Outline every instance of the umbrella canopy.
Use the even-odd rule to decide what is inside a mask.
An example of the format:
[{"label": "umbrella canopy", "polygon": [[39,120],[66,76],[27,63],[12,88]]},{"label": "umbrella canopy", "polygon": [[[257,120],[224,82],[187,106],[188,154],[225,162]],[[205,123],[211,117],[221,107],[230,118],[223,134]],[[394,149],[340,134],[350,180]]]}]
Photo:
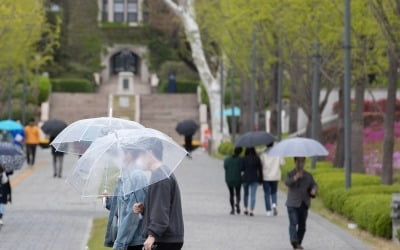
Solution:
[{"label": "umbrella canopy", "polygon": [[21,124],[15,121],[11,120],[2,120],[4,121],[0,121],[0,130],[10,131],[15,130],[23,130],[24,128]]},{"label": "umbrella canopy", "polygon": [[328,155],[328,152],[322,144],[315,140],[307,138],[295,137],[297,138],[291,138],[283,140],[277,144],[273,147],[271,149],[267,154],[271,156],[288,157],[305,157],[320,156],[324,156]]},{"label": "umbrella canopy", "polygon": [[47,134],[51,136],[56,136],[64,130],[67,126],[67,125],[64,121],[56,119],[51,119],[47,121],[41,126],[42,131]]},{"label": "umbrella canopy", "polygon": [[23,165],[25,160],[25,156],[23,150],[18,146],[8,142],[0,142],[0,165],[2,165],[6,171],[7,172],[20,169]]},{"label": "umbrella canopy", "polygon": [[193,120],[184,120],[180,122],[179,122],[176,127],[176,131],[180,134],[185,136],[189,136],[195,134],[195,133],[199,127],[197,123]]},{"label": "umbrella canopy", "polygon": [[274,142],[275,139],[273,135],[264,131],[251,131],[246,133],[238,138],[235,144],[235,147],[248,147],[246,148],[253,147],[263,145],[267,145],[273,142]]},{"label": "umbrella canopy", "polygon": [[230,108],[224,109],[223,113],[225,117],[226,116],[236,116],[236,117],[240,116],[240,114],[241,112],[239,107],[235,106],[234,108]]},{"label": "umbrella canopy", "polygon": [[93,142],[92,144],[77,162],[71,176],[67,177],[67,182],[77,189],[83,197],[100,197],[106,195],[113,195],[118,182],[122,181],[122,193],[125,195],[144,188],[152,184],[162,180],[168,178],[185,157],[187,152],[168,136],[159,131],[147,128],[141,129],[118,130]]},{"label": "umbrella canopy", "polygon": [[112,117],[101,117],[97,118],[93,118],[80,120],[73,123],[68,126],[55,138],[51,144],[55,149],[57,151],[76,154],[81,155],[86,151],[92,142],[101,137],[108,135],[108,134],[120,129],[133,129],[144,128],[142,125],[136,122]]}]

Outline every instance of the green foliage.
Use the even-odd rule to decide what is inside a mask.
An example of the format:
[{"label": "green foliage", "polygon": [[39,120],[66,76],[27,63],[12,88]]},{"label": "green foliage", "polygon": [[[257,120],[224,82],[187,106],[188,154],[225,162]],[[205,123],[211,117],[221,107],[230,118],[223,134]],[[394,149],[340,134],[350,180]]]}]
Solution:
[{"label": "green foliage", "polygon": [[232,155],[234,150],[234,144],[231,142],[222,142],[219,146],[218,148],[218,152],[223,155],[228,156],[228,155]]},{"label": "green foliage", "polygon": [[89,81],[85,79],[71,79],[65,78],[67,79],[51,79],[51,84],[53,93],[54,92],[66,92],[75,93],[79,92],[86,93],[93,92],[94,90],[93,86],[90,81]]},{"label": "green foliage", "polygon": [[[199,81],[185,80],[177,80],[176,83],[176,93],[195,93],[197,92],[197,88],[199,85]],[[161,81],[161,83],[158,87],[158,90],[162,93],[167,93],[168,91],[168,81],[164,80],[165,81]]]},{"label": "green foliage", "polygon": [[183,62],[179,61],[165,61],[161,66],[161,67],[158,74],[161,79],[164,80],[168,79],[170,73],[173,72],[178,80],[184,79],[187,80],[193,80],[191,81],[199,80],[199,78],[196,72],[195,72],[190,68]]},{"label": "green foliage", "polygon": [[39,91],[38,102],[41,103],[46,101],[47,100],[50,93],[51,85],[50,79],[47,77],[40,77],[39,80]]}]

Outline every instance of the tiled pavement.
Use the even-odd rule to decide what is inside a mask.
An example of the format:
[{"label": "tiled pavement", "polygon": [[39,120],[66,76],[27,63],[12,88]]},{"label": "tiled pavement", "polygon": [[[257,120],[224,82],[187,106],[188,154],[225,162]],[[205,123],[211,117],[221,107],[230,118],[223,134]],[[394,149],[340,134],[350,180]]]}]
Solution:
[{"label": "tiled pavement", "polygon": [[[249,217],[242,215],[229,215],[228,191],[225,186],[223,173],[222,162],[209,157],[199,150],[194,152],[192,160],[186,159],[176,172],[177,177],[181,187],[185,224],[185,241],[184,250],[199,250],[280,249],[290,249],[288,237],[288,222],[286,210],[284,206],[285,195],[280,192],[278,204],[279,212],[277,217],[266,217],[264,208],[262,187],[258,187],[256,208],[254,217]],[[24,170],[19,171],[12,177],[14,181],[19,183],[13,188],[13,204],[8,206],[8,210],[4,219],[5,225],[0,232],[0,250],[64,250],[84,250],[90,229],[92,218],[99,216],[106,216],[100,202],[89,202],[80,199],[78,194],[62,179],[56,179],[52,177],[50,150],[39,150],[37,162],[34,171]],[[368,247],[344,231],[315,214],[310,213],[307,226],[307,231],[303,245],[307,249],[368,249]],[[65,160],[64,175],[67,176],[77,158],[73,156],[67,156]]]}]

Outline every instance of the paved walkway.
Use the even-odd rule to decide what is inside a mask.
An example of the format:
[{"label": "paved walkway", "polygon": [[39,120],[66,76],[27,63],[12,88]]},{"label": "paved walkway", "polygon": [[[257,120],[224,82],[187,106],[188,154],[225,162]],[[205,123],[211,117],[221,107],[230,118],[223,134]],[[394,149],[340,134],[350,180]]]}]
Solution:
[{"label": "paved walkway", "polygon": [[[284,203],[284,194],[279,194],[279,213],[277,217],[266,217],[263,204],[262,189],[258,188],[256,209],[254,218],[241,215],[229,215],[228,191],[224,182],[222,162],[211,158],[199,150],[193,153],[193,160],[186,159],[176,172],[182,194],[185,224],[185,250],[192,250],[279,249],[290,249],[288,237],[288,221]],[[37,163],[32,172],[26,169],[18,172],[13,176],[13,180],[16,185],[13,190],[13,204],[8,206],[8,210],[4,219],[5,225],[0,232],[0,250],[60,250],[78,250],[85,249],[92,219],[99,216],[106,216],[100,202],[88,202],[80,199],[78,194],[65,182],[65,178],[60,180],[52,177],[50,150],[39,150]],[[368,249],[368,247],[339,228],[311,212],[308,222],[308,230],[303,244],[306,249]],[[72,170],[72,166],[77,158],[73,156],[66,156],[65,161],[65,177]]]}]

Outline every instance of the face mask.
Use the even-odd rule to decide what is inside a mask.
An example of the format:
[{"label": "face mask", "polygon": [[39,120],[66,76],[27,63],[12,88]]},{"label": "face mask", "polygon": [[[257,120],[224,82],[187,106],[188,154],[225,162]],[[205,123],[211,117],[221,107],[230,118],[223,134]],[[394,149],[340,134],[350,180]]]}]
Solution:
[{"label": "face mask", "polygon": [[138,158],[135,162],[135,164],[138,168],[143,170],[147,168],[147,167],[144,161],[143,162],[143,158]]},{"label": "face mask", "polygon": [[296,163],[296,167],[299,168],[304,168],[305,162],[297,161]]}]

